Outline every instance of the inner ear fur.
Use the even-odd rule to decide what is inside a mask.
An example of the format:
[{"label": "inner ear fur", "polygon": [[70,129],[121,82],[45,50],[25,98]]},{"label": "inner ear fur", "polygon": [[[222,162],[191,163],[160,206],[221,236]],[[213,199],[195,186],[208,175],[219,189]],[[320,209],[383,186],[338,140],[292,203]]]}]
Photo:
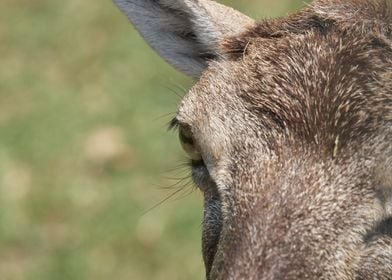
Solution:
[{"label": "inner ear fur", "polygon": [[182,72],[194,78],[198,78],[208,65],[208,61],[220,57],[220,43],[224,38],[236,35],[246,30],[254,24],[253,20],[237,11],[233,9],[209,0],[114,0],[118,7],[124,12],[135,27],[153,49],[169,63]]}]

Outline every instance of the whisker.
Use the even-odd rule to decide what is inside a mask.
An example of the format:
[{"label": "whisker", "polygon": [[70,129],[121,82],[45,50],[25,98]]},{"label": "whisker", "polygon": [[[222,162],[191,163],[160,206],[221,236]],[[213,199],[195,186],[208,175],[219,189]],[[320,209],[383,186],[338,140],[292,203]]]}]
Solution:
[{"label": "whisker", "polygon": [[[191,173],[189,169],[189,161],[187,160],[182,162],[172,170],[177,171],[182,169],[183,171],[182,173],[186,172],[188,174],[184,176],[178,175],[181,177],[167,176],[161,176],[165,179],[170,180],[175,180],[176,182],[168,186],[161,187],[163,186],[158,187],[159,189],[164,190],[174,190],[174,192],[170,194],[165,198],[154,205],[142,213],[142,216],[146,214],[160,206],[164,203],[174,198],[172,201],[177,201],[186,197],[194,193],[197,188],[193,182]],[[177,197],[175,196],[180,195]]]},{"label": "whisker", "polygon": [[166,173],[170,173],[176,171],[181,171],[186,170],[184,171],[189,171],[190,165],[190,164],[187,159],[185,162],[180,163],[177,165],[167,169],[165,172]]},{"label": "whisker", "polygon": [[175,116],[176,114],[176,112],[171,112],[161,115],[158,116],[154,119],[152,120],[155,121],[160,120],[167,117],[171,116]]},{"label": "whisker", "polygon": [[165,198],[159,202],[154,205],[150,208],[143,212],[142,212],[141,216],[143,216],[160,206],[164,203],[168,201],[176,195],[184,190],[183,188],[178,188],[180,189],[176,190]]},{"label": "whisker", "polygon": [[178,90],[178,88],[176,89],[171,87],[167,85],[165,87],[168,92],[170,92],[170,93],[175,95],[175,96],[180,99],[175,100],[178,101],[183,98],[184,94],[184,93]]},{"label": "whisker", "polygon": [[190,177],[191,179],[191,175],[192,174],[188,175],[184,177],[185,176],[177,177],[173,177],[163,176],[163,179],[170,180],[181,180],[185,178],[189,179]]},{"label": "whisker", "polygon": [[165,187],[160,187],[160,189],[174,189],[180,187],[182,188],[188,186],[185,184],[186,185],[181,185],[185,182],[191,178],[191,176],[183,178],[182,178],[178,180],[179,181],[169,186]]},{"label": "whisker", "polygon": [[187,197],[196,191],[197,189],[198,188],[194,187],[189,188],[189,186],[193,186],[193,182],[191,181],[189,181],[185,186],[184,184],[184,189],[186,189],[189,191],[185,193],[178,197],[173,200],[174,201],[178,201]]},{"label": "whisker", "polygon": [[188,91],[188,89],[179,83],[177,82],[173,82],[175,81],[170,80],[171,85],[177,88],[177,90],[179,90],[184,96]]}]

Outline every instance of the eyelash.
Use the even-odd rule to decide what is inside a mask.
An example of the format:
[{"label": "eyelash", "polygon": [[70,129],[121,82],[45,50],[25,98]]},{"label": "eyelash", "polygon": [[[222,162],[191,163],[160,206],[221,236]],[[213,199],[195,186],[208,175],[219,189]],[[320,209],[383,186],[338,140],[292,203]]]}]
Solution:
[{"label": "eyelash", "polygon": [[169,122],[168,126],[168,130],[171,131],[177,131],[179,128],[180,124],[176,117],[175,117]]}]

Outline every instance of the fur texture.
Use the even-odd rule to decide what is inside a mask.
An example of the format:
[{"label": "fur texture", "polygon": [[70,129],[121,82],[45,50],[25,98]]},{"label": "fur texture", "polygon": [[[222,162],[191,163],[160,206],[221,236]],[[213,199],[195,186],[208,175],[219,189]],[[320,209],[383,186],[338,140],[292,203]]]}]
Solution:
[{"label": "fur texture", "polygon": [[[184,98],[178,110],[176,122],[192,131],[194,147],[203,155],[203,162],[192,164],[195,183],[203,190],[205,199],[205,215],[203,235],[203,250],[207,279],[392,279],[392,73],[392,6],[388,0],[319,0],[297,13],[286,18],[263,21],[256,24],[244,24],[242,32],[212,32],[215,52],[220,54],[211,60],[196,84]],[[186,10],[186,0],[172,0],[171,7]],[[195,26],[201,26],[212,18],[193,18],[205,23],[192,25],[192,32],[201,33]],[[208,13],[213,15],[214,3],[205,1]],[[212,21],[216,30],[222,30],[218,21]],[[199,7],[195,7],[191,13],[200,15]],[[174,49],[180,46],[174,41]],[[227,27],[228,21],[222,24]]]},{"label": "fur texture", "polygon": [[134,25],[149,44],[165,59],[175,67],[186,74],[196,78],[203,72],[207,65],[208,60],[213,59],[220,55],[218,47],[221,40],[226,36],[238,34],[245,30],[254,23],[251,19],[230,8],[224,6],[212,1],[204,0],[180,0],[115,0],[116,3]]}]

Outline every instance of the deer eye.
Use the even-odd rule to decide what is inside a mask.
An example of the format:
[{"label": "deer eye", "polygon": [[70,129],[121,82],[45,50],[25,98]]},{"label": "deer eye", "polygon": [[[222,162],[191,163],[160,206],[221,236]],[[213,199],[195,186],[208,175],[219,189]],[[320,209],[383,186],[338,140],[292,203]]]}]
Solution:
[{"label": "deer eye", "polygon": [[180,126],[179,131],[179,138],[181,145],[183,149],[190,158],[191,160],[195,161],[199,161],[202,159],[201,154],[198,148],[196,147],[193,135],[190,128],[186,127]]}]

